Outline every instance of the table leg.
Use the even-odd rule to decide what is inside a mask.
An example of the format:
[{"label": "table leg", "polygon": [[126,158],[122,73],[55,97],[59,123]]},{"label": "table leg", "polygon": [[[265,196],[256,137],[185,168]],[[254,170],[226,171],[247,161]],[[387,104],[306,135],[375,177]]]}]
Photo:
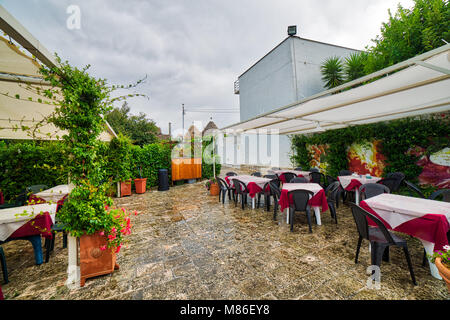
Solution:
[{"label": "table leg", "polygon": [[41,236],[39,235],[35,235],[33,236],[25,237],[25,239],[29,240],[31,243],[33,247],[34,251],[36,265],[39,265],[43,263],[43,256],[42,247]]},{"label": "table leg", "polygon": [[70,288],[76,288],[80,287],[80,269],[78,265],[78,243],[77,238],[69,234],[68,237],[68,270],[67,268],[68,277],[66,282],[66,286]]},{"label": "table leg", "polygon": [[355,190],[355,202],[358,206],[359,204],[359,189],[357,188],[353,189]]},{"label": "table leg", "polygon": [[255,209],[255,204],[256,200],[255,202],[256,197],[252,198],[252,209]]},{"label": "table leg", "polygon": [[286,213],[286,223],[289,224],[289,221],[290,209],[288,208],[285,209]]},{"label": "table leg", "polygon": [[320,208],[316,206],[314,207],[313,207],[316,219],[317,225],[321,225],[320,209]]},{"label": "table leg", "polygon": [[[438,270],[435,264],[431,262],[429,258],[427,257],[429,264],[430,268],[430,272],[433,277],[438,279],[441,280],[442,280],[442,278],[439,274]],[[434,245],[435,244],[421,239],[419,239],[422,243],[427,254],[432,255],[433,253]]]}]

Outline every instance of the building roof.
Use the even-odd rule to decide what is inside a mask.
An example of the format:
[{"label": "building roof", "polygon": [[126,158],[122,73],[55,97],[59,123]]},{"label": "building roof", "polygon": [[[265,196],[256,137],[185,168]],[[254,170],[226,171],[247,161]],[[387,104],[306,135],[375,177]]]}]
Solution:
[{"label": "building roof", "polygon": [[363,52],[360,50],[346,47],[327,43],[309,39],[298,37],[300,36],[288,36],[271,50],[247,69],[240,75],[237,77],[239,78],[251,69],[262,60],[286,41],[291,38],[295,38],[301,40],[310,42],[317,43],[340,48],[351,50],[359,52]]},{"label": "building roof", "polygon": [[218,129],[218,128],[215,123],[212,120],[207,123],[209,124],[207,124],[202,132],[202,136],[209,130]]}]

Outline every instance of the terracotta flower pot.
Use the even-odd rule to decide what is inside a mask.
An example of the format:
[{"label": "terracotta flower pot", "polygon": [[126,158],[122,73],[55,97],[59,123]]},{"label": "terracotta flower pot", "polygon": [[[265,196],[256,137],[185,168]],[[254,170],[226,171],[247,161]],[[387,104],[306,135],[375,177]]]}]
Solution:
[{"label": "terracotta flower pot", "polygon": [[445,280],[449,293],[450,293],[450,269],[443,264],[440,257],[439,259],[439,257],[435,259],[435,264],[438,269],[439,273],[444,280]]},{"label": "terracotta flower pot", "polygon": [[220,188],[219,190],[219,185],[216,183],[212,183],[210,186],[210,194],[214,196],[216,196],[219,194]]},{"label": "terracotta flower pot", "polygon": [[133,181],[135,182],[136,193],[141,194],[145,193],[146,191],[146,184],[147,178],[137,178]]},{"label": "terracotta flower pot", "polygon": [[84,235],[80,237],[80,286],[83,287],[86,279],[97,276],[112,273],[115,269],[119,269],[119,267],[116,263],[116,255],[113,249],[106,248],[105,250],[101,250],[101,247],[107,245],[107,238],[105,235],[101,236],[98,232],[91,235]]},{"label": "terracotta flower pot", "polygon": [[131,196],[131,179],[127,180],[129,181],[120,182],[120,191],[121,197],[126,196]]}]

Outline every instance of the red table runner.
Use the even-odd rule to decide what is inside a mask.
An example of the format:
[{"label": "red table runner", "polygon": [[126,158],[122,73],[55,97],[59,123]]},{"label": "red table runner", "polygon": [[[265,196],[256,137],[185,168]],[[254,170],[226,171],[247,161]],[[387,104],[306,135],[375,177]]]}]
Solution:
[{"label": "red table runner", "polygon": [[[248,192],[249,190],[249,195],[252,199],[253,198],[257,195],[256,194],[262,191],[262,188],[258,186],[255,182],[250,182],[246,185]],[[230,187],[234,188],[234,187],[233,183],[232,185],[228,176],[227,177],[226,175],[225,180],[228,184]],[[271,190],[270,189],[270,185],[267,185],[266,190],[267,191]]]},{"label": "red table runner", "polygon": [[50,239],[52,238],[51,228],[53,224],[53,222],[48,211],[38,215],[34,218],[26,223],[7,238],[19,238],[36,235],[40,234],[44,237]]},{"label": "red table runner", "polygon": [[[322,189],[311,198],[308,203],[310,206],[314,206],[321,207],[323,212],[328,210],[328,205],[326,197],[325,191]],[[289,199],[288,201],[288,190],[284,189],[281,190],[281,195],[279,200],[280,210],[283,211],[286,207],[287,209],[292,202],[292,194]]]},{"label": "red table runner", "polygon": [[[283,173],[279,175],[279,178],[282,183],[286,183],[286,179],[284,175],[284,173]],[[309,180],[308,177],[303,176],[305,175],[298,174],[297,177],[303,177]]]},{"label": "red table runner", "polygon": [[[379,218],[388,229],[404,233],[423,240],[434,243],[434,251],[443,249],[443,246],[448,245],[447,233],[450,229],[450,226],[445,216],[438,214],[425,214],[425,215],[408,221],[393,228],[371,208],[369,206],[365,201],[361,201],[360,206],[365,210]],[[376,226],[374,222],[368,218],[369,225]]]}]

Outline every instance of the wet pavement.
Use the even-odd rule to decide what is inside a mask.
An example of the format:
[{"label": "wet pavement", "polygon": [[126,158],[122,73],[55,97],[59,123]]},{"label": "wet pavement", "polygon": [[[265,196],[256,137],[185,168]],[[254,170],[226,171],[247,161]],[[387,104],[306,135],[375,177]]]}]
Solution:
[{"label": "wet pavement", "polygon": [[[250,204],[243,210],[227,199],[223,205],[216,196],[210,196],[202,182],[171,187],[168,192],[148,191],[144,194],[115,199],[117,205],[132,210],[137,210],[140,214],[132,218],[133,228],[128,242],[117,257],[121,269],[109,275],[88,279],[84,287],[70,290],[65,286],[67,263],[67,249],[62,249],[62,234],[58,234],[50,261],[39,266],[35,265],[31,243],[24,241],[13,241],[3,245],[7,260],[10,282],[1,286],[6,299],[134,299],[346,299],[450,299],[445,283],[432,277],[428,266],[422,267],[423,248],[419,240],[401,234],[407,240],[418,285],[412,284],[405,257],[401,248],[391,248],[391,262],[383,262],[381,268],[381,286],[380,290],[367,288],[368,275],[365,270],[371,265],[367,242],[363,242],[358,264],[354,263],[357,241],[357,232],[349,207],[341,204],[338,210],[338,225],[331,217],[329,211],[322,213],[322,226],[313,225],[313,234],[309,233],[305,214],[296,213],[294,232],[290,232],[285,213],[279,213],[277,221],[273,221],[273,211],[268,212],[263,208],[252,209]],[[230,170],[223,168],[222,174]]]}]

